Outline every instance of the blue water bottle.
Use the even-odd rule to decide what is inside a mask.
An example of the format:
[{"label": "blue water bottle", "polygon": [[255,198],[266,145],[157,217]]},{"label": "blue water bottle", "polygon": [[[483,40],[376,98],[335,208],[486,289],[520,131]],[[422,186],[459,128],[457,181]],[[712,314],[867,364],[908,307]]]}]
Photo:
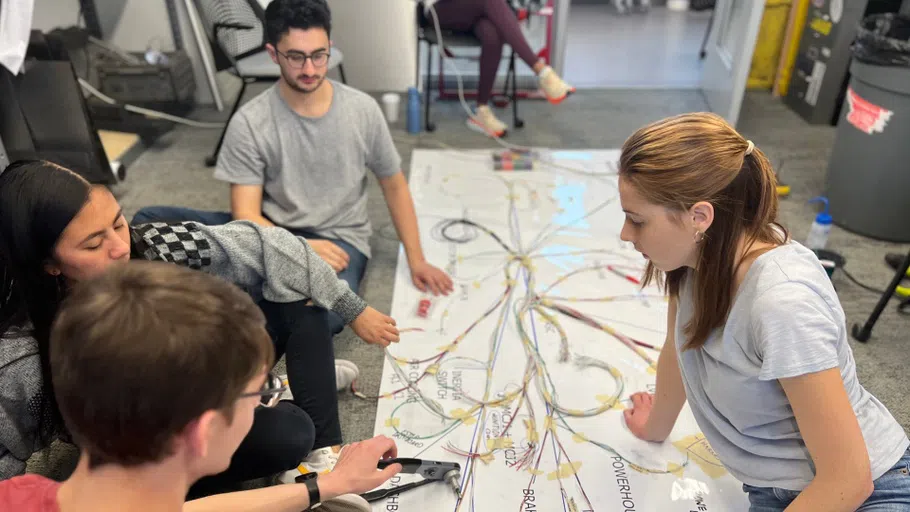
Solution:
[{"label": "blue water bottle", "polygon": [[415,134],[419,133],[421,129],[420,124],[420,114],[421,112],[420,97],[416,87],[410,87],[408,90],[407,125],[408,133]]}]

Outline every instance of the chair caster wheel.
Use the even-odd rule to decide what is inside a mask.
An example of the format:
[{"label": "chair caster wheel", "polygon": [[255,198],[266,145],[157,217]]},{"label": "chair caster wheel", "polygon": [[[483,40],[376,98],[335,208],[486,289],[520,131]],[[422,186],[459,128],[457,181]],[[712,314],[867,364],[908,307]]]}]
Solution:
[{"label": "chair caster wheel", "polygon": [[436,125],[433,123],[427,123],[426,127],[426,131],[431,133],[436,131]]},{"label": "chair caster wheel", "polygon": [[525,122],[521,119],[517,119],[519,120],[515,120],[514,125],[516,129],[520,129],[524,127],[525,126]]},{"label": "chair caster wheel", "polygon": [[205,165],[208,167],[214,167],[216,164],[217,158],[214,156],[209,156],[205,158]]}]

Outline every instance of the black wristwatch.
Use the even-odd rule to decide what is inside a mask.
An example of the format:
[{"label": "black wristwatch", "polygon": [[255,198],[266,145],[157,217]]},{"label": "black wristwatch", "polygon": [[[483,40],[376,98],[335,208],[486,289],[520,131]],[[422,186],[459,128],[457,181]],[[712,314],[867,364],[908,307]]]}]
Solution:
[{"label": "black wristwatch", "polygon": [[320,493],[317,482],[318,473],[314,472],[310,472],[299,476],[294,479],[298,483],[304,483],[308,491],[309,499],[309,505],[307,510],[312,510],[321,504],[321,500]]}]

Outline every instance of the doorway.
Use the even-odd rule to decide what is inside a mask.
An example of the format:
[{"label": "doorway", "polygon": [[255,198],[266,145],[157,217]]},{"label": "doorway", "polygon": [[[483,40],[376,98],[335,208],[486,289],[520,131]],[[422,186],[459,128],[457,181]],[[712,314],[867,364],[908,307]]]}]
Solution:
[{"label": "doorway", "polygon": [[686,89],[699,88],[703,64],[700,54],[712,14],[712,10],[696,11],[674,11],[654,1],[648,10],[630,10],[622,14],[610,0],[572,0],[569,13],[564,72],[566,80],[579,88],[613,88]]}]

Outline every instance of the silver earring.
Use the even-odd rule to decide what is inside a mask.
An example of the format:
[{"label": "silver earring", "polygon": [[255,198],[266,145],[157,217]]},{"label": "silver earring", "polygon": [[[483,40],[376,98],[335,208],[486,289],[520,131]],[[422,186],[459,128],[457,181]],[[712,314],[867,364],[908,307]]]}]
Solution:
[{"label": "silver earring", "polygon": [[706,234],[700,231],[697,231],[694,236],[694,240],[696,244],[697,244],[701,243],[704,239]]}]

